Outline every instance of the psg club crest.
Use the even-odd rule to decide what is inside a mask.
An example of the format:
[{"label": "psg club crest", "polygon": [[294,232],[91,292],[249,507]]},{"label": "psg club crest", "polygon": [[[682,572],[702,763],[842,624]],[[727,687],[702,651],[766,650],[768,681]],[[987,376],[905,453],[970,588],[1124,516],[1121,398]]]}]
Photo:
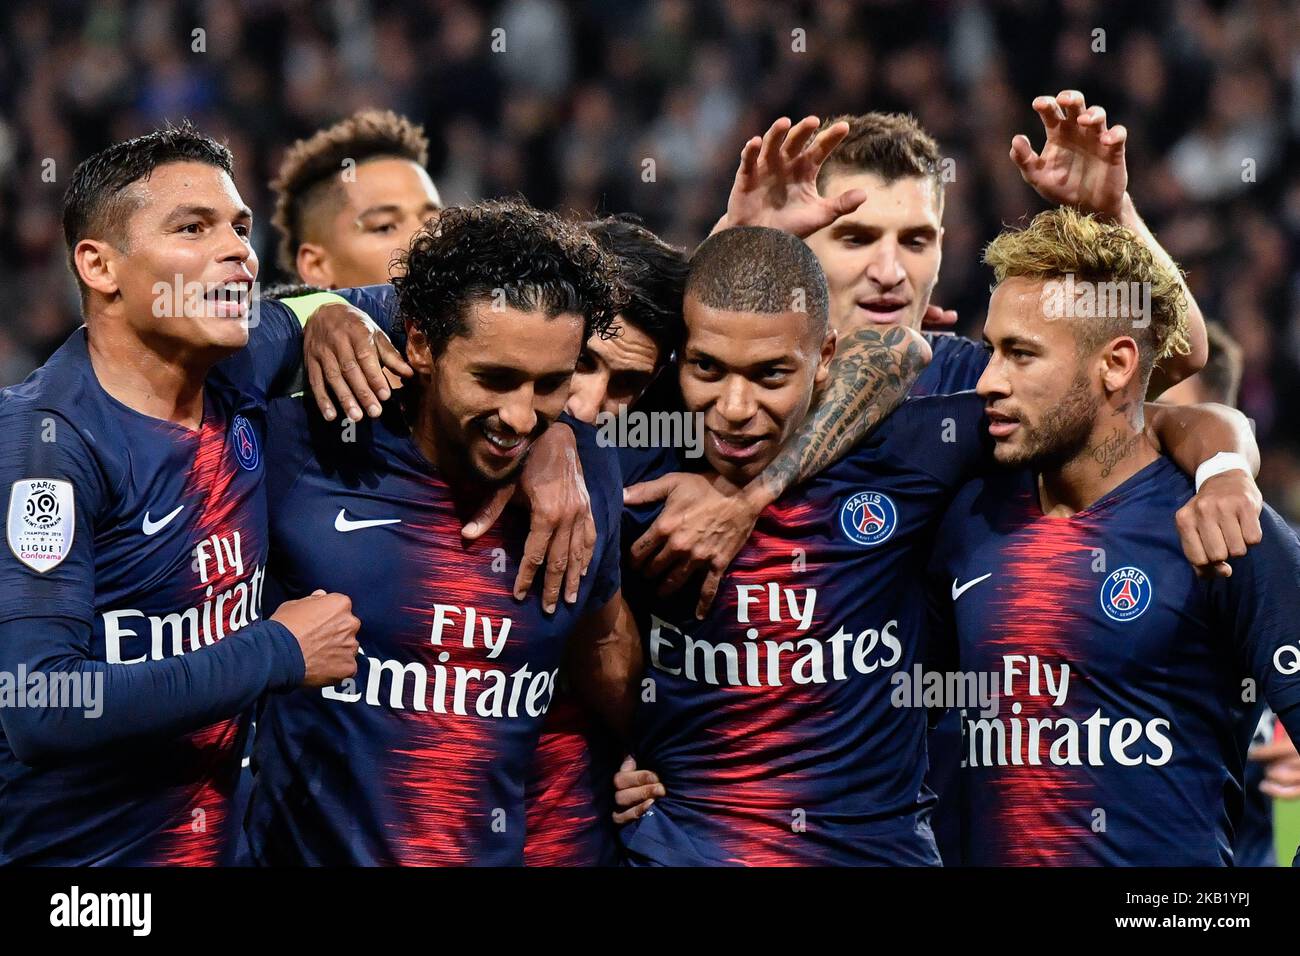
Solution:
[{"label": "psg club crest", "polygon": [[887,540],[892,534],[897,524],[897,510],[891,499],[883,494],[864,490],[849,497],[842,507],[840,515],[841,528],[848,539],[864,546],[875,546]]},{"label": "psg club crest", "polygon": [[260,460],[260,455],[255,432],[249,420],[241,415],[236,415],[233,420],[231,434],[236,458],[242,468],[251,471],[256,469]]},{"label": "psg club crest", "polygon": [[1142,570],[1132,567],[1125,567],[1116,570],[1103,582],[1100,593],[1100,602],[1103,610],[1113,620],[1123,622],[1132,620],[1140,616],[1149,606],[1152,596],[1152,586],[1149,578]]},{"label": "psg club crest", "polygon": [[12,487],[7,522],[7,538],[10,549],[20,562],[39,573],[44,573],[58,566],[68,556],[75,533],[74,492],[70,482],[56,479],[30,479],[15,482]]}]

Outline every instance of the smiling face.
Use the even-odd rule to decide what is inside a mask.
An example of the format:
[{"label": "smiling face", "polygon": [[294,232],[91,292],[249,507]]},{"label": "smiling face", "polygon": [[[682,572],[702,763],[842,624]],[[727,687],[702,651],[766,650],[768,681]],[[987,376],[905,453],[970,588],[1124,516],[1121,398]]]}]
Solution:
[{"label": "smiling face", "polygon": [[329,289],[388,283],[393,256],[408,246],[413,235],[443,208],[439,193],[424,168],[411,160],[394,157],[379,157],[362,162],[356,168],[354,181],[340,179],[343,203],[325,203],[320,222],[314,224],[297,253],[297,269],[303,281]]},{"label": "smiling face", "polygon": [[581,421],[593,423],[602,411],[617,416],[620,405],[629,408],[638,401],[655,378],[662,357],[660,349],[653,338],[620,316],[617,321],[618,334],[606,340],[596,335],[589,338],[581,353],[565,410]]},{"label": "smiling face", "polygon": [[1074,458],[1088,443],[1102,404],[1100,374],[1090,375],[1091,356],[1082,356],[1069,320],[1046,318],[1043,312],[1043,281],[1017,277],[1000,282],[991,296],[984,335],[994,352],[977,385],[977,391],[985,400],[990,433],[995,441],[994,456],[1002,465],[1032,467],[1041,471]]},{"label": "smiling face", "polygon": [[919,329],[939,272],[941,260],[941,205],[932,177],[904,176],[887,185],[877,174],[834,169],[827,178],[821,193],[830,197],[855,188],[866,190],[867,198],[858,209],[808,237],[807,242],[817,256],[828,281],[831,304],[831,325],[842,335],[862,327],[898,325]]},{"label": "smiling face", "polygon": [[806,416],[816,388],[825,383],[836,341],[833,331],[820,340],[813,331],[808,313],[796,312],[772,314],[729,311],[704,305],[693,295],[686,296],[684,313],[687,335],[680,370],[681,388],[687,411],[704,413],[706,461],[724,478],[739,486],[748,482],[766,467]]},{"label": "smiling face", "polygon": [[421,384],[416,431],[423,448],[436,465],[452,472],[469,472],[492,484],[508,481],[521,466],[530,446],[563,410],[583,339],[583,316],[571,312],[548,318],[543,311],[524,311],[511,307],[495,310],[490,300],[470,303],[467,335],[453,335],[440,355],[432,357],[426,336],[413,326],[408,326],[408,358]]},{"label": "smiling face", "polygon": [[[251,216],[227,172],[213,165],[186,161],[159,165],[149,177],[126,186],[134,202],[120,250],[105,240],[81,240],[75,254],[87,285],[104,296],[141,341],[155,344],[159,352],[181,351],[210,356],[236,351],[247,343],[249,297],[259,264],[250,242]],[[87,255],[97,254],[104,267],[99,275],[87,275],[83,266]]]}]

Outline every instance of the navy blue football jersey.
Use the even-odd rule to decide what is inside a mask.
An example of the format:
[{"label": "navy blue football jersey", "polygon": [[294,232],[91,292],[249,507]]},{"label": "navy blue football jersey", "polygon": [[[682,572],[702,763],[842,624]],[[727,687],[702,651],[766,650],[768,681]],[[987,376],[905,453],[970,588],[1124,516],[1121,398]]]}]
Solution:
[{"label": "navy blue football jersey", "polygon": [[272,573],[287,598],[303,596],[318,588],[349,593],[360,621],[358,675],[333,687],[270,696],[259,715],[247,830],[253,860],[265,864],[522,864],[525,833],[524,786],[545,714],[551,705],[566,639],[583,616],[604,606],[619,590],[618,528],[622,489],[615,452],[597,445],[594,429],[572,421],[598,530],[598,543],[575,605],[561,602],[552,616],[544,613],[535,592],[518,601],[511,594],[530,520],[524,510],[509,506],[492,530],[470,543],[459,532],[476,502],[459,499],[414,443],[397,402],[390,402],[383,418],[355,424],[327,423],[301,401],[283,400],[272,404],[270,438],[277,451],[270,471]]},{"label": "navy blue football jersey", "polygon": [[962,671],[991,674],[1000,695],[996,715],[966,711],[964,718],[964,854],[974,865],[1223,865],[1231,862],[1235,822],[1241,813],[1243,762],[1250,731],[1265,699],[1294,734],[1300,709],[1300,544],[1270,508],[1261,516],[1265,539],[1244,557],[1232,560],[1232,577],[1200,580],[1183,555],[1172,515],[1194,494],[1190,479],[1162,457],[1086,509],[1069,517],[1043,516],[1034,475],[1022,469],[991,473],[963,488],[943,522],[932,565],[935,597],[955,628]]},{"label": "navy blue football jersey", "polygon": [[[933,829],[945,866],[961,863],[960,814],[960,756],[961,736],[959,718],[955,711],[947,710],[938,714],[927,738],[929,767],[926,782],[936,797],[932,818]],[[988,346],[966,337],[944,333],[926,333],[925,337],[932,350],[932,359],[914,383],[908,395],[950,394],[974,389],[988,364],[991,353]],[[936,635],[937,640],[944,640],[944,635]]]},{"label": "navy blue football jersey", "polygon": [[951,394],[974,389],[990,360],[991,352],[986,345],[965,337],[943,333],[925,333],[925,338],[932,348],[931,362],[924,368],[909,392],[910,397]]},{"label": "navy blue football jersey", "polygon": [[[8,495],[7,546],[0,554],[0,675],[0,759],[0,864],[208,864],[228,861],[239,829],[231,811],[245,727],[240,715],[267,689],[293,687],[303,679],[303,659],[290,631],[260,613],[267,555],[265,414],[267,393],[287,382],[300,362],[300,326],[286,308],[265,302],[247,348],[214,369],[205,381],[202,424],[195,430],[142,415],[110,397],[96,378],[82,327],[26,382],[0,392],[0,425],[9,439],[0,450],[0,485]],[[47,685],[48,707],[30,700],[39,683]]]},{"label": "navy blue football jersey", "polygon": [[696,620],[693,592],[662,598],[629,577],[624,588],[644,638],[649,669],[635,723],[634,744],[637,763],[658,773],[667,791],[641,819],[621,830],[630,862],[668,865],[937,864],[938,858],[927,817],[931,798],[924,787],[926,710],[895,704],[896,676],[909,672],[922,653],[925,630],[924,572],[934,529],[954,491],[984,462],[988,447],[981,399],[968,394],[908,400],[867,442],[763,511],[751,539],[736,557],[705,620]]}]

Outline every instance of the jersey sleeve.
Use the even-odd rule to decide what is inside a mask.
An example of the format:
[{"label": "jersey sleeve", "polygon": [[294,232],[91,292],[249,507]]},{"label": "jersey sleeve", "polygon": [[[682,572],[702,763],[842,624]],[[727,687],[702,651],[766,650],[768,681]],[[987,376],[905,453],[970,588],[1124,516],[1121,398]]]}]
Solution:
[{"label": "jersey sleeve", "polygon": [[937,395],[907,400],[887,418],[875,435],[863,447],[892,457],[910,468],[930,475],[945,486],[954,489],[980,474],[992,461],[992,441],[984,420],[984,401],[976,393],[967,391],[951,395]]},{"label": "jersey sleeve", "polygon": [[217,369],[240,391],[267,397],[291,392],[300,376],[302,360],[302,327],[295,316],[282,302],[272,299],[258,299],[251,314],[248,343],[243,349],[218,365]]},{"label": "jersey sleeve", "polygon": [[[682,470],[681,463],[677,457],[669,448],[635,448],[619,446],[618,453],[622,474],[622,484],[624,488]],[[662,510],[664,502],[660,500],[637,506],[623,506],[622,511],[622,546],[626,551],[651,526]]]},{"label": "jersey sleeve", "polygon": [[0,412],[0,427],[10,439],[0,447],[0,493],[5,494],[7,547],[0,556],[0,622],[46,614],[62,616],[88,624],[93,620],[95,581],[94,529],[109,496],[108,482],[93,452],[93,442],[58,412],[20,406]]},{"label": "jersey sleeve", "polygon": [[303,664],[295,639],[278,621],[255,623],[194,654],[132,664],[111,664],[91,658],[95,609],[95,527],[111,520],[114,495],[93,451],[94,436],[81,433],[59,414],[32,408],[10,408],[0,415],[0,427],[32,439],[8,442],[0,452],[0,484],[8,491],[7,526],[8,546],[0,557],[0,673],[40,675],[49,683],[88,676],[97,703],[77,709],[65,707],[0,707],[0,725],[14,754],[28,763],[53,755],[88,751],[102,744],[142,735],[193,730],[243,709],[270,687],[293,687],[302,680]]},{"label": "jersey sleeve", "polygon": [[975,388],[988,365],[989,356],[993,354],[986,344],[961,336],[944,336],[950,340],[947,347],[942,351],[944,365],[941,371],[941,394],[950,394],[967,391]]},{"label": "jersey sleeve", "polygon": [[299,390],[301,385],[303,328],[314,310],[326,302],[342,300],[365,312],[378,326],[391,336],[396,307],[395,291],[391,285],[384,285],[314,292],[258,300],[247,347],[218,366],[229,380],[243,391],[256,393],[268,398],[288,395]]},{"label": "jersey sleeve", "polygon": [[1273,509],[1266,506],[1260,517],[1263,539],[1243,557],[1231,559],[1232,577],[1215,579],[1211,584],[1211,599],[1218,623],[1228,631],[1269,706],[1276,712],[1293,738],[1300,733],[1300,543]]},{"label": "jersey sleeve", "polygon": [[396,323],[396,289],[390,284],[385,284],[347,289],[336,290],[337,294],[341,295],[359,309],[367,314],[389,337],[400,349],[405,343],[405,331]]},{"label": "jersey sleeve", "polygon": [[597,522],[598,540],[594,579],[587,606],[591,608],[602,608],[621,588],[620,528],[622,508],[622,483],[619,458],[614,448],[600,446],[593,427],[566,417],[562,419],[574,430],[588,493]]},{"label": "jersey sleeve", "polygon": [[91,751],[100,746],[143,737],[168,737],[199,729],[217,720],[241,713],[268,690],[286,690],[300,685],[306,669],[292,633],[278,621],[264,620],[250,625],[195,653],[132,664],[111,664],[89,658],[90,627],[86,622],[43,614],[0,624],[0,669],[11,674],[42,675],[51,687],[70,681],[76,686],[94,688],[83,695],[82,706],[0,707],[0,726],[13,753],[26,764]]}]

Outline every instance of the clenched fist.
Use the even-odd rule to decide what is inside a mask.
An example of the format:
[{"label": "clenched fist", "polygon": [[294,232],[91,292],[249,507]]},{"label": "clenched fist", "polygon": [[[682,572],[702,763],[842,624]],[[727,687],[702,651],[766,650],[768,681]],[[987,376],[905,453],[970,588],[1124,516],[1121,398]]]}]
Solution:
[{"label": "clenched fist", "polygon": [[347,595],[316,590],[311,596],[283,603],[271,618],[287,627],[298,642],[305,662],[305,675],[302,686],[314,688],[328,686],[353,676],[357,669],[356,657],[359,647],[356,637],[361,622],[352,613],[351,599]]}]

